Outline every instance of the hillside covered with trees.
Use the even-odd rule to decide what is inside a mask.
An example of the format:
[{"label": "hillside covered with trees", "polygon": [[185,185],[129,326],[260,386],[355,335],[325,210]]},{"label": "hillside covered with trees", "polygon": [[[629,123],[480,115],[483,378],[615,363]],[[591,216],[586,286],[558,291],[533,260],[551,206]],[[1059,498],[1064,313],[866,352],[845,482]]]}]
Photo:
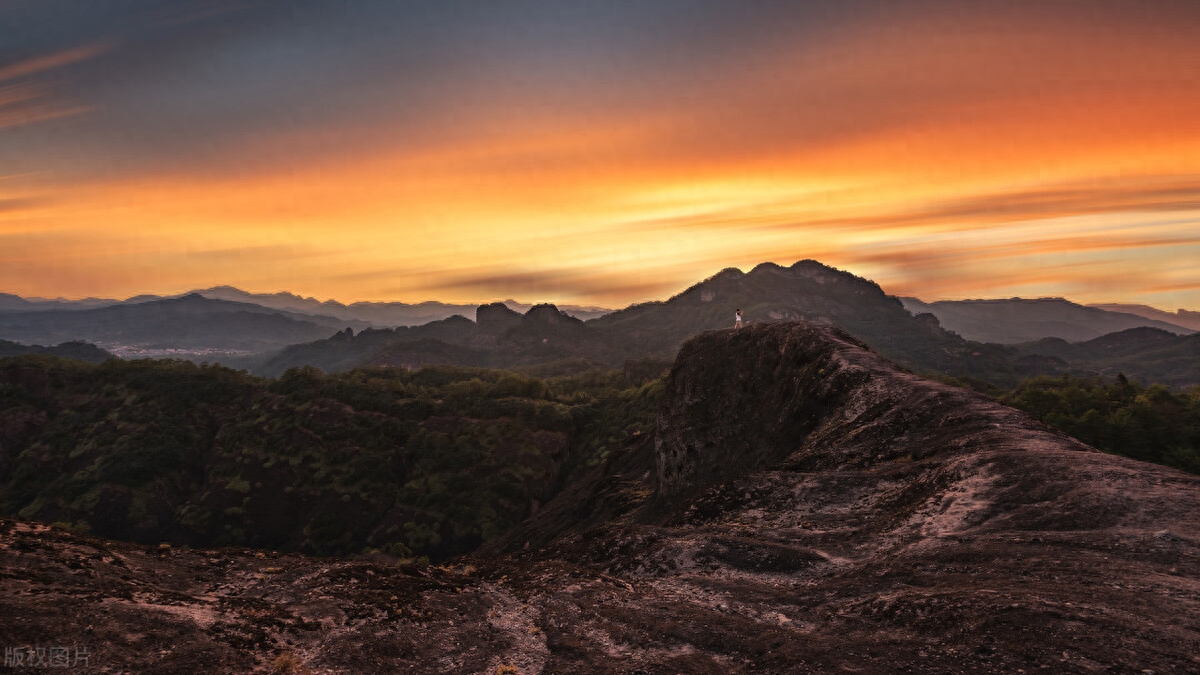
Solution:
[{"label": "hillside covered with trees", "polygon": [[1047,424],[1090,445],[1106,452],[1175,467],[1194,473],[1200,473],[1200,386],[1184,391],[1174,391],[1160,384],[1145,386],[1132,381],[1121,374],[1113,381],[1068,376],[1032,378],[1001,398],[1002,402],[1025,411]]},{"label": "hillside covered with trees", "polygon": [[420,370],[370,369],[328,376],[313,368],[294,369],[271,381],[236,370],[181,361],[110,361],[97,365],[42,355],[0,360],[0,514],[55,522],[114,538],[206,546],[243,545],[328,555],[379,550],[402,557],[427,556],[436,559],[467,551],[523,520],[579,473],[604,460],[608,449],[651,429],[660,380],[631,384],[620,371],[591,371],[545,380],[506,371],[437,367]]}]

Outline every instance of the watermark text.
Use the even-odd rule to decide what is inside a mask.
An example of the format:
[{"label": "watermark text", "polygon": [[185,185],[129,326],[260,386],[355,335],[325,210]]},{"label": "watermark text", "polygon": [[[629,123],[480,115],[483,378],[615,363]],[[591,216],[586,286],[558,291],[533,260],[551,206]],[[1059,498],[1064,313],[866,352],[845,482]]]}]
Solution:
[{"label": "watermark text", "polygon": [[88,666],[91,656],[89,648],[85,646],[5,646],[3,667],[10,668],[63,668],[84,667]]}]

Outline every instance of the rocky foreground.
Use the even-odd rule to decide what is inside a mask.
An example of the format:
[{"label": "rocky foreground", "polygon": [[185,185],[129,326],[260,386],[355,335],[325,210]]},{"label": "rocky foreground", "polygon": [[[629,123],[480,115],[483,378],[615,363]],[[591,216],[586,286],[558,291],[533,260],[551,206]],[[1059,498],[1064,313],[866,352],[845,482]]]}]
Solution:
[{"label": "rocky foreground", "polygon": [[737,673],[742,672],[1093,673],[1200,672],[1200,477],[1096,452],[982,396],[912,376],[835,329],[790,323],[702,334],[684,346],[672,371],[654,438],[634,438],[587,479],[562,493],[511,536],[443,566],[402,565],[391,559],[322,559],[247,550],[185,550],[96,540],[25,522],[0,521],[0,641],[10,668],[61,666],[95,672]]}]

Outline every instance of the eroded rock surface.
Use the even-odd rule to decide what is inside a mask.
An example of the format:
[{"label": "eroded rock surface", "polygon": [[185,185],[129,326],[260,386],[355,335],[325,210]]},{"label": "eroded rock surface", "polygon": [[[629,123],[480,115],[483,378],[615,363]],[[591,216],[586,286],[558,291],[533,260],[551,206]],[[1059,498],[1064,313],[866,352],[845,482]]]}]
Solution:
[{"label": "eroded rock surface", "polygon": [[166,550],[92,540],[25,523],[0,522],[0,642],[7,645],[87,644],[90,668],[144,672],[274,671],[278,672],[769,673],[850,672],[985,673],[1200,672],[1200,477],[1093,451],[981,396],[916,377],[884,360],[833,328],[777,324],[703,334],[685,345],[670,377],[655,439],[634,438],[585,481],[566,490],[511,536],[442,567],[232,551]]}]

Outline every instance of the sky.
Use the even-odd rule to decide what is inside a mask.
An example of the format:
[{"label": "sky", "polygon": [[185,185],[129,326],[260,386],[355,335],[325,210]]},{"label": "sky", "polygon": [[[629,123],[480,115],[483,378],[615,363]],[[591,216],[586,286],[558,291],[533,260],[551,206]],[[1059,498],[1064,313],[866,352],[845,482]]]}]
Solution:
[{"label": "sky", "polygon": [[733,2],[696,0],[576,1],[0,0],[0,293],[66,298],[172,294],[226,283],[254,292],[289,291],[325,300],[482,302],[507,298],[612,307],[668,297],[724,268],[813,259],[876,281],[890,294],[940,299],[1062,296],[1081,303],[1126,302],[1200,311],[1200,2],[1142,0]]}]

